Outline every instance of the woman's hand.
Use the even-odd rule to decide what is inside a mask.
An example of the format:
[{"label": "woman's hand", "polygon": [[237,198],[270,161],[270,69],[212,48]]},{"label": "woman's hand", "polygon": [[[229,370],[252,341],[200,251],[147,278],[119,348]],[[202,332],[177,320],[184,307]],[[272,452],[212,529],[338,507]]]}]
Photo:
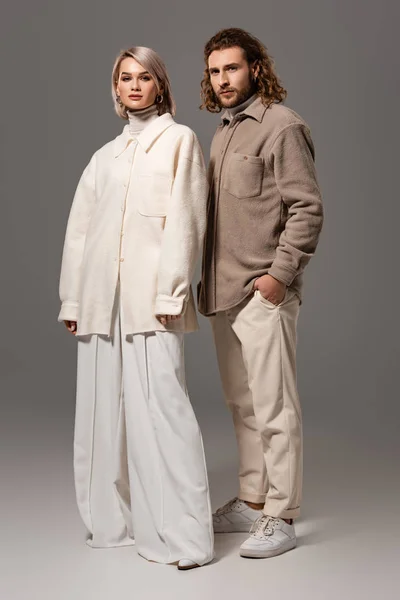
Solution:
[{"label": "woman's hand", "polygon": [[171,322],[176,320],[180,319],[182,315],[156,315],[157,321],[158,319],[160,323],[165,326]]},{"label": "woman's hand", "polygon": [[74,321],[64,320],[64,323],[68,330],[69,331],[74,335],[76,335],[77,327],[77,321]]}]

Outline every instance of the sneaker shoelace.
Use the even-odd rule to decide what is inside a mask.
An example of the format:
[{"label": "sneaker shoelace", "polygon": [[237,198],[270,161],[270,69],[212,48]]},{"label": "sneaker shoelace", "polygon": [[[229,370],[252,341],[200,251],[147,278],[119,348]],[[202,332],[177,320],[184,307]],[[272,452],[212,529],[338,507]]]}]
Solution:
[{"label": "sneaker shoelace", "polygon": [[269,516],[263,515],[256,520],[251,527],[250,534],[259,539],[269,536],[273,535],[276,527],[279,521]]},{"label": "sneaker shoelace", "polygon": [[218,509],[217,508],[216,515],[218,515],[218,516],[231,511],[234,507],[238,501],[238,498],[234,498]]}]

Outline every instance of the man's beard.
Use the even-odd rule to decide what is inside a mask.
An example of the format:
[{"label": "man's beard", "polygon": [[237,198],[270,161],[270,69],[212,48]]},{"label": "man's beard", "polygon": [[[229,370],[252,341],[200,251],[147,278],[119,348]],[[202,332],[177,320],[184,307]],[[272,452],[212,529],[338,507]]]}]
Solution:
[{"label": "man's beard", "polygon": [[244,90],[239,91],[234,88],[228,88],[236,93],[234,97],[228,100],[224,100],[224,97],[219,95],[217,96],[218,102],[221,108],[234,108],[245,102],[249,98],[255,93],[255,89],[254,84],[250,83]]}]

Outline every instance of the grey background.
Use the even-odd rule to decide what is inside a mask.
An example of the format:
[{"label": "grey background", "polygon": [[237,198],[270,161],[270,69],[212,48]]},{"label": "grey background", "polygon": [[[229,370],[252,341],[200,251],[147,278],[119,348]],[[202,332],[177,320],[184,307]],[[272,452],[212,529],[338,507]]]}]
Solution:
[{"label": "grey background", "polygon": [[[398,362],[399,358],[398,281],[399,59],[398,26],[400,10],[396,0],[375,2],[357,0],[210,2],[96,2],[25,0],[4,5],[1,12],[1,248],[1,315],[0,363],[1,385],[1,568],[0,595],[5,600],[106,598],[135,593],[137,598],[219,598],[222,591],[233,599],[252,593],[273,594],[275,598],[398,598],[399,518],[399,421]],[[59,266],[66,221],[77,181],[92,152],[119,133],[123,124],[113,112],[110,91],[111,67],[119,49],[133,45],[149,45],[162,54],[169,70],[178,107],[177,120],[194,128],[206,153],[219,117],[198,111],[203,45],[219,28],[243,26],[266,43],[289,94],[286,104],[301,114],[310,124],[317,151],[317,166],[325,203],[326,220],[318,251],[307,272],[305,298],[299,324],[299,383],[305,422],[305,472],[304,513],[298,524],[299,549],[272,561],[245,561],[236,555],[243,535],[219,536],[216,541],[217,561],[211,566],[183,576],[170,567],[147,564],[131,550],[93,551],[84,546],[84,532],[75,507],[72,474],[72,444],[75,378],[75,340],[57,323]],[[192,400],[203,431],[214,508],[236,493],[236,448],[230,418],[224,407],[208,323],[201,317],[201,332],[187,338],[187,374]]]}]

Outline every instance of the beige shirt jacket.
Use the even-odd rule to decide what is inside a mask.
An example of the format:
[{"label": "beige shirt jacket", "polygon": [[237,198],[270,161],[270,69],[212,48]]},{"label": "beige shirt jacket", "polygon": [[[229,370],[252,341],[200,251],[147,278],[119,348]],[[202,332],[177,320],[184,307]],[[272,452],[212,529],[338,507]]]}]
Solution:
[{"label": "beige shirt jacket", "polygon": [[[77,335],[97,334],[110,335],[113,309],[118,283],[120,287],[122,315],[122,334],[131,334],[163,330],[189,332],[198,329],[198,325],[191,286],[191,282],[204,236],[208,187],[202,150],[194,132],[187,127],[176,123],[168,113],[155,119],[135,139],[130,135],[128,124],[119,136],[96,152],[82,175],[75,194],[68,222],[64,246],[60,282],[60,296],[62,304],[58,320],[77,320]],[[156,319],[156,314],[179,315],[183,310],[183,316],[165,327]]]},{"label": "beige shirt jacket", "polygon": [[208,221],[203,256],[202,279],[198,289],[200,313],[211,315],[237,305],[253,292],[255,279],[268,273],[291,288],[301,299],[303,271],[315,251],[323,221],[323,206],[314,163],[314,148],[308,126],[294,111],[276,103],[267,109],[258,98],[229,122],[224,119],[217,130],[212,143],[209,170],[210,193],[208,203]]}]

